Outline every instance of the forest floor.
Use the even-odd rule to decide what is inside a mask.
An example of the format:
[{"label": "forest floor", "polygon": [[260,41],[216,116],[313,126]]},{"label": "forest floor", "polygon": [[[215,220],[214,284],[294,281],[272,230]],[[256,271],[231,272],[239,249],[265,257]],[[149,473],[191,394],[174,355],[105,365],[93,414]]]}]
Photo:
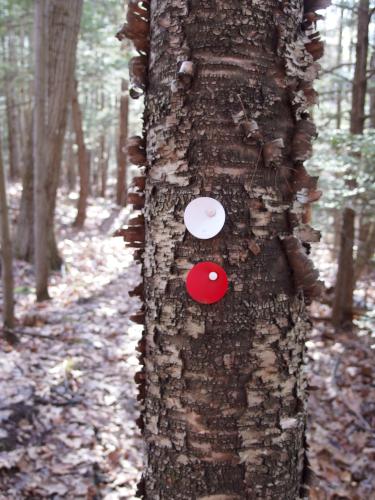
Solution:
[{"label": "forest floor", "polygon": [[[120,210],[108,201],[101,199],[91,199],[84,231],[78,232],[71,227],[75,214],[75,198],[64,195],[59,201],[56,220],[60,251],[64,259],[62,273],[53,273],[50,290],[52,300],[39,305],[35,304],[32,266],[19,261],[15,262],[17,329],[19,342],[13,346],[0,339],[0,500],[42,499],[95,500],[133,499],[142,466],[142,445],[135,421],[137,417],[136,390],[133,378],[138,366],[135,347],[140,335],[140,327],[131,323],[128,317],[138,309],[137,299],[128,298],[128,293],[139,281],[139,268],[133,262],[131,252],[125,248],[122,239],[110,237],[127,219],[128,209]],[[311,500],[371,500],[375,497],[375,376],[370,314],[359,317],[355,332],[334,332],[323,318],[329,316],[329,307],[316,303],[311,307],[315,325],[308,342],[309,361],[307,367],[310,388],[309,411],[309,428],[310,460],[313,471]],[[316,254],[315,259],[328,283],[332,278],[333,267],[323,246]],[[20,189],[17,184],[10,187],[11,220],[16,220]]]}]

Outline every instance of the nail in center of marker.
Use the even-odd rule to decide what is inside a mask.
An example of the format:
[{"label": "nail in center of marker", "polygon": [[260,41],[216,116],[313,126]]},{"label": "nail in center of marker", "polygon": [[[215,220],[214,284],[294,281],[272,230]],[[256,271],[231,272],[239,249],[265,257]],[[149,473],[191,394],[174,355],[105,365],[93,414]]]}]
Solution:
[{"label": "nail in center of marker", "polygon": [[218,276],[219,275],[215,272],[210,272],[209,274],[209,278],[212,282],[213,281],[217,280]]},{"label": "nail in center of marker", "polygon": [[216,214],[216,210],[213,208],[211,208],[206,210],[206,215],[211,218],[215,216]]}]

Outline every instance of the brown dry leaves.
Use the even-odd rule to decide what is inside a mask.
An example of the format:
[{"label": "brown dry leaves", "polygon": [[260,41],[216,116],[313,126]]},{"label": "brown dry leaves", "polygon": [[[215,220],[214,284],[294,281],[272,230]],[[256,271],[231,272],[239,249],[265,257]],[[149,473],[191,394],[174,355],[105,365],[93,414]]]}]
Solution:
[{"label": "brown dry leaves", "polygon": [[[135,489],[142,463],[141,443],[135,421],[138,415],[136,408],[136,390],[133,377],[138,365],[135,349],[139,336],[139,328],[131,325],[128,317],[138,309],[138,300],[128,298],[128,293],[139,281],[139,269],[133,264],[130,251],[126,250],[121,239],[110,237],[114,227],[121,226],[128,214],[103,201],[97,201],[89,207],[88,228],[79,234],[69,227],[75,213],[73,200],[66,204],[62,198],[59,202],[58,221],[62,252],[66,267],[62,275],[56,274],[52,277],[51,294],[54,300],[39,306],[34,305],[32,269],[27,265],[16,262],[17,307],[19,344],[12,348],[1,340],[0,369],[0,498],[15,500],[29,498],[107,499],[134,498]],[[16,189],[11,189],[13,196],[17,197]]]},{"label": "brown dry leaves", "polygon": [[[341,331],[334,333],[328,322],[318,320],[308,343],[309,360],[308,367],[308,377],[310,387],[308,441],[310,445],[309,459],[315,476],[309,499],[316,500],[365,500],[374,498],[375,484],[375,385],[374,346],[369,319],[362,315],[354,332]],[[330,307],[315,303],[312,306],[312,313],[315,318],[329,317]],[[327,252],[321,246],[320,257],[324,257],[327,268],[320,271],[326,279],[334,267]],[[358,289],[356,301],[358,303],[361,293]],[[369,304],[374,302],[375,297],[369,297]]]}]

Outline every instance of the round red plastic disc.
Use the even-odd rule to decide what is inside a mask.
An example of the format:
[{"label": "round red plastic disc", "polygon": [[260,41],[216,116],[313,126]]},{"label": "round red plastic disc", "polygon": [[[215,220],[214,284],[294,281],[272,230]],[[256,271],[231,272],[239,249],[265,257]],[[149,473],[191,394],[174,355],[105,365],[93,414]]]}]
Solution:
[{"label": "round red plastic disc", "polygon": [[226,273],[222,267],[212,262],[207,261],[196,264],[190,271],[187,276],[186,283],[187,291],[193,300],[203,304],[212,304],[222,299],[228,290],[228,281]]}]

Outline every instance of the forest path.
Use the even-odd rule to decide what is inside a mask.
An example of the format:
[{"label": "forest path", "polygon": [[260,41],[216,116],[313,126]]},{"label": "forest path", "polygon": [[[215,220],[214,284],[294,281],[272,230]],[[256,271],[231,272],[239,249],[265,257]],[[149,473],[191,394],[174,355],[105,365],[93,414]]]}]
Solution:
[{"label": "forest path", "polygon": [[[40,305],[34,304],[32,267],[16,261],[16,291],[19,343],[13,347],[1,340],[0,347],[0,499],[99,499],[112,500],[133,498],[142,462],[141,444],[135,421],[137,417],[135,385],[133,379],[138,363],[135,349],[141,330],[128,319],[138,308],[137,299],[129,299],[128,292],[139,282],[139,271],[121,238],[111,238],[112,230],[127,217],[127,210],[120,212],[108,202],[102,200],[90,206],[85,231],[79,233],[70,228],[74,202],[59,206],[58,221],[61,251],[66,265],[63,271],[52,276],[50,291],[53,299]],[[107,224],[114,213],[116,217],[112,225]]]}]

